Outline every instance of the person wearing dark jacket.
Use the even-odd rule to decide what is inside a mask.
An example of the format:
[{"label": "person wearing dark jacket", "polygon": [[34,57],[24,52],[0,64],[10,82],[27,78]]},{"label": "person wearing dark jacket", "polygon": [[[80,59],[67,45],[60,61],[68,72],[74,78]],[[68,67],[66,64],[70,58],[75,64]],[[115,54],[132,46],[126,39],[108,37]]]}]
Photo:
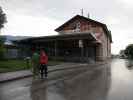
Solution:
[{"label": "person wearing dark jacket", "polygon": [[48,73],[47,69],[48,71],[47,65],[48,61],[48,57],[44,51],[45,50],[41,50],[40,53],[40,68],[41,78],[43,78],[43,75],[44,73],[46,78]]}]

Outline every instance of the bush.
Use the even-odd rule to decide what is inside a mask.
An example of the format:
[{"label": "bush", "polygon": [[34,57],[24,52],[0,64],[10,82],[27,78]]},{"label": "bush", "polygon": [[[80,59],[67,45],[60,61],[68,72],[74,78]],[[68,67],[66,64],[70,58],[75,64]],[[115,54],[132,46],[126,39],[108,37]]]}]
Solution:
[{"label": "bush", "polygon": [[0,60],[4,60],[5,58],[4,53],[5,55],[5,49],[4,48],[0,48]]},{"label": "bush", "polygon": [[133,59],[133,44],[131,44],[127,46],[125,50],[125,53],[127,57]]}]

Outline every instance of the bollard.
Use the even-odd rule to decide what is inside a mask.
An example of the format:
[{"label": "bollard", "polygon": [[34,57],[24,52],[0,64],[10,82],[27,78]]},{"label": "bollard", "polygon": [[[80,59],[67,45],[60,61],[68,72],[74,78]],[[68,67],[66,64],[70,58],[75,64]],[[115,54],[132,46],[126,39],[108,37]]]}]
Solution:
[{"label": "bollard", "polygon": [[32,59],[30,57],[26,57],[25,60],[26,60],[26,64],[27,68],[30,68],[30,64],[29,66],[30,63],[30,59]]}]

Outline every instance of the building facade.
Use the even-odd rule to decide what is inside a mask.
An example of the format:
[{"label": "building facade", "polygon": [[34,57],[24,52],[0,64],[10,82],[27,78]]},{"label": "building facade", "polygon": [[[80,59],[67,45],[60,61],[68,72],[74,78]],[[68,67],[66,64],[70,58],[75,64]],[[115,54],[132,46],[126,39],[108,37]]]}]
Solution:
[{"label": "building facade", "polygon": [[93,20],[89,18],[84,17],[84,16],[77,15],[75,16],[62,25],[55,29],[55,31],[59,33],[59,35],[50,36],[46,36],[42,37],[31,38],[21,41],[21,43],[25,43],[30,45],[32,49],[33,48],[39,49],[41,48],[45,49],[49,57],[50,58],[55,59],[59,59],[67,61],[80,61],[87,62],[102,61],[107,59],[111,57],[111,45],[112,41],[111,32],[108,30],[106,25],[97,21]]},{"label": "building facade", "polygon": [[[94,47],[93,49],[91,48],[87,51],[91,52],[92,49],[94,52],[94,49],[95,49],[95,56],[97,60],[105,60],[106,58],[110,58],[111,56],[111,45],[112,41],[111,32],[108,30],[106,25],[97,21],[93,20],[89,18],[84,17],[84,16],[77,15],[71,19],[56,29],[54,30],[57,31],[60,35],[67,34],[78,34],[76,33],[81,34],[86,33],[91,34],[95,37],[96,41],[94,41],[98,43],[98,45],[94,46]],[[90,44],[89,42],[88,44]]]}]

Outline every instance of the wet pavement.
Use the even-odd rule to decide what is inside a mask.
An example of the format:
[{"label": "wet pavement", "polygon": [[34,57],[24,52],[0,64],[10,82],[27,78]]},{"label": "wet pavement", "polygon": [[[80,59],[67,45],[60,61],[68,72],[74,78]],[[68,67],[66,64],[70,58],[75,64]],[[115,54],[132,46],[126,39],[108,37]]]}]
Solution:
[{"label": "wet pavement", "polygon": [[[89,65],[90,68],[94,68],[91,66],[101,65],[107,63],[105,62],[100,63],[102,62],[98,62],[95,64],[80,63],[76,63],[64,62],[66,63],[62,63],[58,65],[52,66],[48,66],[48,73],[54,72],[57,71],[65,70],[69,70],[82,67],[88,67]],[[32,71],[30,70],[22,70],[20,71],[10,72],[4,73],[0,73],[0,83],[7,82],[7,81],[11,81],[27,77],[31,77],[32,75]]]},{"label": "wet pavement", "polygon": [[122,59],[115,59],[117,60],[113,60],[111,66],[111,87],[110,87],[108,95],[108,99],[106,100],[133,100],[133,68],[132,70],[133,66],[129,68],[129,65],[132,64],[133,61],[130,61]]},{"label": "wet pavement", "polygon": [[29,78],[22,79],[0,84],[0,100],[133,100],[133,73],[132,66],[128,65],[133,61],[128,61],[121,59],[114,59],[109,63],[104,65],[98,66],[95,68],[90,70],[90,68],[85,67],[76,69],[68,70],[63,70],[50,73],[48,78],[43,80],[39,79],[35,79]]}]

